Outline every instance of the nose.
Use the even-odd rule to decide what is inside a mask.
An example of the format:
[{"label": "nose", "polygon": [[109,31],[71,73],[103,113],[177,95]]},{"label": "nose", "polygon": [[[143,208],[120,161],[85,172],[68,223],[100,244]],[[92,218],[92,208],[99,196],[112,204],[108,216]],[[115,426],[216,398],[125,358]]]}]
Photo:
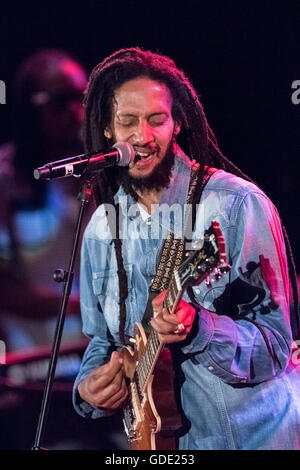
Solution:
[{"label": "nose", "polygon": [[136,143],[140,144],[141,145],[145,145],[153,141],[153,130],[152,128],[147,121],[148,120],[141,120],[138,125],[136,129]]}]

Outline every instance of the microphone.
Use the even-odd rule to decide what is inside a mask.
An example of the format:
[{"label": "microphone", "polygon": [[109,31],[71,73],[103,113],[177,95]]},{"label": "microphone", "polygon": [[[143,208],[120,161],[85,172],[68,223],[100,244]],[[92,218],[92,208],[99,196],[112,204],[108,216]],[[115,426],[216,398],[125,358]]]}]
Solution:
[{"label": "microphone", "polygon": [[124,166],[128,166],[130,162],[134,160],[135,152],[132,146],[126,142],[118,142],[108,149],[106,151],[79,155],[48,163],[34,170],[33,175],[36,180],[44,179],[48,180],[72,176],[81,176],[83,172],[88,171],[95,172],[107,167],[115,165]]}]

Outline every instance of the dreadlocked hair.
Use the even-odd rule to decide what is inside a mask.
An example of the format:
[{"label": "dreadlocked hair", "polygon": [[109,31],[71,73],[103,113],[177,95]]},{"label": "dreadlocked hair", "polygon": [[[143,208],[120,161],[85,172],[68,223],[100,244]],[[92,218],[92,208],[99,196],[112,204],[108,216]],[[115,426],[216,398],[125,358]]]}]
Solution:
[{"label": "dreadlocked hair", "polygon": [[[83,131],[85,144],[87,153],[96,152],[113,143],[105,137],[104,132],[110,125],[112,117],[112,108],[115,90],[127,81],[140,77],[146,77],[164,84],[170,91],[172,98],[172,116],[175,122],[181,125],[180,137],[184,139],[185,145],[184,151],[193,160],[201,164],[195,192],[192,220],[194,224],[196,213],[195,207],[200,200],[203,189],[203,178],[206,166],[210,166],[230,172],[246,180],[256,184],[235,165],[221,153],[217,140],[207,121],[204,110],[197,93],[188,77],[177,67],[172,59],[159,53],[155,53],[136,47],[134,48],[120,49],[106,58],[93,69],[85,94],[84,103],[86,111]],[[113,239],[117,261],[120,297],[120,323],[119,331],[120,339],[124,343],[124,331],[126,319],[126,308],[125,301],[128,295],[128,289],[127,278],[122,255],[122,244],[117,230],[116,235]],[[113,166],[100,173],[95,182],[93,193],[97,204],[106,203],[114,205],[114,195],[118,189]],[[291,249],[286,230],[283,225],[283,231],[287,248],[290,274],[296,313],[298,308],[298,297],[296,279],[296,272]]]}]

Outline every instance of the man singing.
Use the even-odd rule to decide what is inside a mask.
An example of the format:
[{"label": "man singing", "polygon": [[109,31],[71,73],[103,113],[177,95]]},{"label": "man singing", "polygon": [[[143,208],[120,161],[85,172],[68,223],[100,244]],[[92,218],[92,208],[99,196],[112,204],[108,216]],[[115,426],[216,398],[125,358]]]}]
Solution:
[{"label": "man singing", "polygon": [[[182,426],[178,431],[179,449],[300,449],[300,413],[299,380],[297,370],[290,365],[292,337],[289,316],[289,283],[285,247],[279,216],[273,204],[258,187],[221,153],[214,135],[208,124],[197,94],[187,77],[168,57],[138,48],[118,50],[102,61],[92,72],[85,97],[85,143],[87,152],[94,152],[122,141],[130,143],[135,151],[135,158],[127,168],[115,167],[106,170],[98,175],[94,190],[98,206],[85,232],[81,256],[81,302],[83,331],[90,338],[74,388],[74,406],[81,416],[97,418],[113,412],[124,404],[128,394],[120,348],[132,337],[135,323],[141,321],[146,308],[149,288],[155,276],[165,238],[178,228],[161,217],[160,207],[182,207],[186,204],[192,169],[197,162],[199,166],[194,195],[192,216],[193,239],[201,237],[212,221],[217,221],[224,237],[228,262],[232,269],[214,284],[202,283],[185,293],[175,312],[170,314],[163,304],[165,290],[153,300],[154,315],[150,322],[160,341],[170,346],[176,366],[176,385],[183,416]],[[107,215],[106,206],[115,207],[120,226],[115,227]],[[158,227],[158,236],[151,236],[153,226]]]}]

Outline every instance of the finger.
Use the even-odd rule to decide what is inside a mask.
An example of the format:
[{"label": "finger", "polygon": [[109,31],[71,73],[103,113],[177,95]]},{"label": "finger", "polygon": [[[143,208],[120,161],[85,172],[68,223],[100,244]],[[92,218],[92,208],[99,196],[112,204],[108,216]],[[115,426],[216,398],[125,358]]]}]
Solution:
[{"label": "finger", "polygon": [[97,390],[94,392],[103,403],[105,402],[115,395],[119,393],[122,388],[124,377],[122,372],[119,372],[113,380],[106,386]]},{"label": "finger", "polygon": [[102,397],[101,400],[101,406],[106,407],[104,408],[109,408],[113,407],[117,402],[124,401],[128,394],[128,388],[126,384],[125,379],[123,378],[119,388],[118,390],[113,388],[113,386],[110,386],[107,394],[106,398]]},{"label": "finger", "polygon": [[152,300],[152,305],[154,316],[156,316],[156,314],[161,312],[163,306],[164,298],[165,300],[166,291],[164,291],[162,292]]},{"label": "finger", "polygon": [[167,308],[163,308],[161,314],[161,319],[166,322],[170,323],[174,325],[178,324],[178,321],[177,314],[178,313],[174,314],[169,313],[168,309]]},{"label": "finger", "polygon": [[118,366],[123,365],[123,360],[118,351],[113,351],[111,355],[111,357],[109,363],[111,366],[116,368],[117,370],[118,368]]},{"label": "finger", "polygon": [[114,409],[116,408],[127,398],[128,394],[128,389],[126,385],[125,380],[123,380],[121,387],[118,392],[117,392],[113,394],[104,401],[102,399],[100,407],[101,406],[107,408]]},{"label": "finger", "polygon": [[99,392],[102,393],[109,387],[110,387],[112,384],[113,388],[120,387],[122,381],[123,375],[122,365],[121,368],[116,372],[114,369],[112,374],[111,369],[108,369],[108,372],[104,372],[103,371],[101,375],[97,374],[94,378],[92,375],[89,385],[89,389],[90,393],[94,393],[95,394]]},{"label": "finger", "polygon": [[189,326],[185,326],[185,325],[181,323],[174,325],[158,324],[153,321],[152,326],[158,334],[159,336],[160,334],[163,340],[163,336],[171,336],[175,338],[175,337],[180,336],[182,341],[182,336],[187,336],[191,329],[191,325]]},{"label": "finger", "polygon": [[95,369],[95,375],[100,377],[104,374],[109,375],[113,378],[116,373],[118,373],[118,371],[122,369],[123,365],[123,360],[122,358],[117,351],[113,351],[111,355],[111,357],[108,363],[104,364],[102,367]]},{"label": "finger", "polygon": [[118,399],[121,395],[120,390],[124,389],[123,382],[124,378],[121,372],[119,372],[117,377],[115,377],[114,381],[104,387],[102,386],[96,388],[91,380],[87,380],[83,382],[83,386],[81,390],[79,390],[82,397],[86,401],[90,403],[95,406],[103,406],[104,408],[106,402],[119,393]]},{"label": "finger", "polygon": [[151,323],[154,328],[157,329],[158,332],[165,333],[171,332],[177,327],[178,323],[178,319],[176,314],[170,314],[166,308],[163,308],[162,312],[155,317],[153,318]]},{"label": "finger", "polygon": [[119,408],[126,399],[127,397],[127,395],[121,398],[116,402],[115,402],[111,405],[106,408],[114,410],[118,408]]},{"label": "finger", "polygon": [[184,323],[179,323],[174,331],[174,334],[182,335],[186,332],[187,328],[188,327],[183,324]]},{"label": "finger", "polygon": [[185,340],[188,334],[188,331],[184,331],[181,335],[173,333],[169,334],[158,334],[158,337],[161,343],[166,344],[177,343]]},{"label": "finger", "polygon": [[110,409],[110,410],[114,410],[118,408],[123,404],[127,397],[128,393],[127,393],[118,400],[110,403],[108,404],[104,404],[106,405],[101,407],[103,408]]},{"label": "finger", "polygon": [[170,334],[175,330],[177,326],[177,322],[175,323],[167,322],[162,319],[160,315],[159,317],[153,318],[150,323],[156,332],[162,334]]},{"label": "finger", "polygon": [[96,369],[91,373],[90,380],[90,387],[91,393],[95,392],[98,390],[107,386],[117,378],[123,367],[123,359],[119,357],[118,352],[114,351],[111,356],[110,361],[106,364]]}]

